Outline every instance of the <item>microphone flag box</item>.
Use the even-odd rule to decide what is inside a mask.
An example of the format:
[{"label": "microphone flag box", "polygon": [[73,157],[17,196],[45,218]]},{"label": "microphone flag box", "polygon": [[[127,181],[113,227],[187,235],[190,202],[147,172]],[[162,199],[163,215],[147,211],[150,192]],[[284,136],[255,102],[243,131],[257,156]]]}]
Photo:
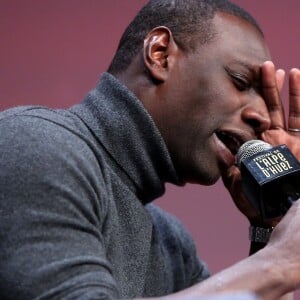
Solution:
[{"label": "microphone flag box", "polygon": [[280,145],[260,152],[242,160],[240,166],[242,178],[243,189],[246,196],[253,205],[257,212],[261,214],[264,219],[268,219],[278,217],[284,215],[294,201],[300,198],[300,164],[291,152],[286,145]]}]

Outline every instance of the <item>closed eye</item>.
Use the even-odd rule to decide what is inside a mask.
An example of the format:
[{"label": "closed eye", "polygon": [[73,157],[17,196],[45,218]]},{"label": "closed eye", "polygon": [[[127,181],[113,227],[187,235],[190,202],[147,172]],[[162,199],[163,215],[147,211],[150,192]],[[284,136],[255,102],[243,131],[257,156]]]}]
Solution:
[{"label": "closed eye", "polygon": [[249,90],[252,86],[250,81],[249,81],[247,77],[241,74],[228,69],[226,69],[227,72],[236,88],[240,91],[245,91]]},{"label": "closed eye", "polygon": [[245,91],[250,89],[251,87],[251,83],[250,83],[245,79],[240,76],[235,75],[231,77],[233,78],[232,79],[234,83],[234,84],[240,92],[241,91]]}]

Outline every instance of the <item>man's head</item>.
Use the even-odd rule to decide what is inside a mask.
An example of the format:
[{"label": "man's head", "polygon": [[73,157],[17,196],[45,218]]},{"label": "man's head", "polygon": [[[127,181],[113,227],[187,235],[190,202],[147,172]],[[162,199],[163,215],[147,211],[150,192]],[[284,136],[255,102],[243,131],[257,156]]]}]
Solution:
[{"label": "man's head", "polygon": [[226,0],[150,0],[140,11],[126,29],[121,39],[116,53],[108,70],[108,72],[115,74],[124,71],[130,64],[132,60],[138,53],[142,49],[144,40],[146,36],[153,28],[161,26],[168,27],[171,31],[174,39],[178,46],[184,51],[193,51],[198,43],[203,44],[210,41],[214,34],[214,30],[211,24],[214,16],[216,12],[225,12],[242,18],[249,22],[261,32],[261,30],[253,17],[244,10],[232,3]]},{"label": "man's head", "polygon": [[[263,62],[270,59],[269,51],[261,31],[255,22],[247,13],[226,1],[194,0],[168,0],[166,1],[151,1],[142,11],[129,27],[123,37],[114,60],[109,70],[115,75],[139,98],[157,126],[167,146],[177,171],[183,182],[195,182],[208,185],[214,183],[224,171],[234,164],[236,152],[243,141],[255,138],[270,126],[270,119],[261,91],[261,66]],[[143,21],[145,23],[140,30],[137,25]],[[147,11],[151,11],[151,22],[147,16]],[[157,21],[164,19],[163,24]],[[134,36],[139,36],[136,41]]]}]

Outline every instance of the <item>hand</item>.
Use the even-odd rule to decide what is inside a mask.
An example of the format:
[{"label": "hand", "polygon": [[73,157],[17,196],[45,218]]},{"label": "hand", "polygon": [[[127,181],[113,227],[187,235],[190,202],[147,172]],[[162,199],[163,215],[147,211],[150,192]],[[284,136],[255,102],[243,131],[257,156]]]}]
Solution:
[{"label": "hand", "polygon": [[[283,106],[280,95],[284,83],[285,73],[283,70],[275,70],[275,65],[269,61],[263,64],[262,69],[262,92],[270,115],[271,123],[270,128],[258,137],[263,140],[275,146],[275,145],[286,144],[296,157],[300,161],[300,132],[288,131],[286,129],[286,124]],[[274,219],[267,222],[260,217],[245,197],[242,191],[241,177],[239,169],[235,166],[232,166],[222,177],[224,184],[229,191],[237,207],[249,220],[251,224],[259,226],[275,226],[281,218]],[[288,123],[288,128],[300,128],[300,70],[296,69],[292,69],[290,72],[289,81],[289,95],[290,105]]]},{"label": "hand", "polygon": [[299,161],[300,159],[300,131],[291,131],[294,129],[300,129],[300,69],[292,69],[289,74],[289,113],[288,120],[286,123],[282,102],[280,97],[280,93],[284,79],[284,73],[281,69],[276,71],[273,62],[265,62],[262,67],[262,81],[264,97],[268,108],[271,120],[271,125],[270,129],[261,134],[261,139],[275,146],[276,145],[285,144],[292,152]]},{"label": "hand", "polygon": [[236,206],[248,219],[251,224],[255,226],[264,227],[273,227],[279,222],[281,218],[277,218],[266,220],[262,218],[247,199],[244,194],[242,188],[242,183],[240,171],[237,166],[232,166],[225,172],[227,173],[222,174],[222,179],[225,186],[228,190]]},{"label": "hand", "polygon": [[259,216],[255,209],[254,209],[250,203],[246,198],[242,190],[242,184],[240,171],[238,167],[234,165],[228,169],[227,168],[227,172],[222,174],[222,179],[225,186],[228,190],[236,206],[249,220],[251,224],[255,225],[260,226],[262,221]]}]

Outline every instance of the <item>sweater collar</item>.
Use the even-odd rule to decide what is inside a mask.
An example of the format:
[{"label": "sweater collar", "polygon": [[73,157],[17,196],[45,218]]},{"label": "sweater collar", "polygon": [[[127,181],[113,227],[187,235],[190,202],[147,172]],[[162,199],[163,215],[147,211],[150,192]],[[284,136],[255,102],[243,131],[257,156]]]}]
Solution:
[{"label": "sweater collar", "polygon": [[110,157],[118,167],[116,169],[121,177],[126,178],[126,182],[134,191],[143,203],[147,203],[162,195],[165,190],[165,183],[170,182],[175,184],[179,184],[179,180],[169,154],[166,146],[159,132],[152,119],[142,104],[132,92],[112,75],[108,73],[104,73],[97,87],[89,93],[81,105],[81,109],[76,109],[76,113],[81,117],[102,145],[103,145]]}]

